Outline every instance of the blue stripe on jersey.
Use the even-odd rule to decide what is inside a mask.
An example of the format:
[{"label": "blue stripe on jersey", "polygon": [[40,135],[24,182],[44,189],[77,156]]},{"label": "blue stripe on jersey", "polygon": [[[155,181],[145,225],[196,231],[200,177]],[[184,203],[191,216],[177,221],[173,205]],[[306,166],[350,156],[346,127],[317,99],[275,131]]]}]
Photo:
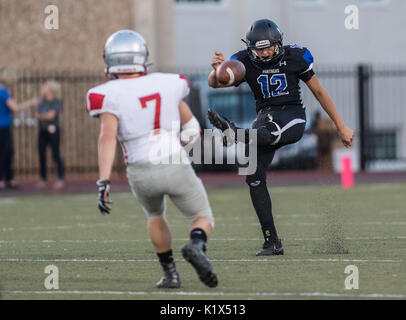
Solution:
[{"label": "blue stripe on jersey", "polygon": [[237,56],[233,55],[230,57],[230,60],[238,60]]},{"label": "blue stripe on jersey", "polygon": [[303,56],[303,58],[306,62],[309,67],[313,62],[313,57],[309,50],[307,48],[303,55],[302,58]]}]

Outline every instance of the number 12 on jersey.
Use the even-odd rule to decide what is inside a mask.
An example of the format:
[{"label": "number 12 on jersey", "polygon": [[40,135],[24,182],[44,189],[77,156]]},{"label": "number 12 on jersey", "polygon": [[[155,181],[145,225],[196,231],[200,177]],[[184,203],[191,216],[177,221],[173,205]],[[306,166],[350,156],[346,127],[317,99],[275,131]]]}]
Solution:
[{"label": "number 12 on jersey", "polygon": [[148,105],[146,104],[150,101],[155,101],[155,107],[154,126],[154,130],[159,129],[160,127],[160,122],[161,102],[161,97],[159,93],[156,93],[154,94],[139,98],[142,108],[146,108]]},{"label": "number 12 on jersey", "polygon": [[[287,87],[287,82],[286,75],[284,74],[273,74],[269,80],[269,75],[265,74],[261,74],[257,79],[257,81],[261,86],[261,88],[264,98],[270,98],[271,94],[273,96],[271,97],[276,97],[289,94],[289,92],[288,91],[284,91]],[[270,92],[269,89],[269,84],[274,85],[278,85],[278,86],[275,90]]]}]

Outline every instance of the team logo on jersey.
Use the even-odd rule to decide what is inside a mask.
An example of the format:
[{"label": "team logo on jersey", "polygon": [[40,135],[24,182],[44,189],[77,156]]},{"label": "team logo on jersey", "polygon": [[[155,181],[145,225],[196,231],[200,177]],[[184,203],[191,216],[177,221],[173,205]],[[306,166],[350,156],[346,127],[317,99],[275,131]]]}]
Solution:
[{"label": "team logo on jersey", "polygon": [[267,70],[263,70],[262,73],[267,74],[275,73],[279,73],[280,72],[279,69],[265,69]]},{"label": "team logo on jersey", "polygon": [[303,49],[303,47],[297,44],[291,44],[290,47],[293,48]]}]

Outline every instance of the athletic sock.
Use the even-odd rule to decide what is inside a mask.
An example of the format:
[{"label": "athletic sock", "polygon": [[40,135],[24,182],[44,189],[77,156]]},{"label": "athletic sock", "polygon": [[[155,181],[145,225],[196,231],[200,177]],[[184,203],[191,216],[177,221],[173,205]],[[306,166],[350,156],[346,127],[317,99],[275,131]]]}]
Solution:
[{"label": "athletic sock", "polygon": [[270,196],[268,191],[265,185],[260,185],[256,187],[250,187],[250,193],[251,199],[259,220],[265,241],[269,241],[274,242],[278,237],[273,218],[272,211],[272,204]]},{"label": "athletic sock", "polygon": [[263,235],[266,242],[276,242],[277,238],[276,231],[275,229],[274,234],[271,230],[273,229],[269,228],[262,228]]},{"label": "athletic sock", "polygon": [[157,253],[157,255],[161,264],[168,264],[174,262],[173,253],[171,248],[170,250],[162,253]]},{"label": "athletic sock", "polygon": [[197,246],[201,248],[204,251],[206,251],[205,243],[207,242],[207,237],[206,233],[203,229],[199,228],[194,228],[190,233],[190,240],[192,244]]}]

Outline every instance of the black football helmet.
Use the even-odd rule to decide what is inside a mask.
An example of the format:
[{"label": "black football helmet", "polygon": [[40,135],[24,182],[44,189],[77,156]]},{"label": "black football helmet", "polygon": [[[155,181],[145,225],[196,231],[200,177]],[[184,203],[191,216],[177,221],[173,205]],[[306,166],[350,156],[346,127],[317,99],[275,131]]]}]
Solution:
[{"label": "black football helmet", "polygon": [[[247,46],[250,59],[256,64],[261,66],[268,65],[273,65],[279,62],[283,58],[284,52],[282,41],[283,39],[283,35],[278,26],[272,21],[268,19],[262,19],[254,22],[250,27],[246,35],[246,39],[241,39]],[[275,52],[273,56],[267,59],[260,59],[254,50],[263,49],[274,45],[276,45]]]}]

